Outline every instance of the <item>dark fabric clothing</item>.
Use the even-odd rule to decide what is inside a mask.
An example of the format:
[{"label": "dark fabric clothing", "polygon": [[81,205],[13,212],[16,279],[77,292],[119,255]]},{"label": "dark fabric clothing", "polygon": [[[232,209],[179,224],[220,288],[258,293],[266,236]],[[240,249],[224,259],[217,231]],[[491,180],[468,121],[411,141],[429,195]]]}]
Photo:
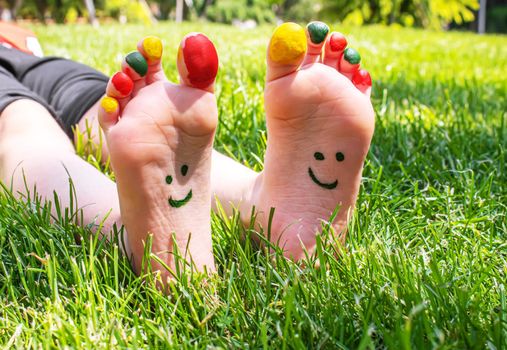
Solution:
[{"label": "dark fabric clothing", "polygon": [[109,78],[103,74],[85,65],[62,58],[52,57],[39,58],[14,49],[10,49],[0,45],[0,113],[11,103],[17,100],[25,98],[31,99],[41,104],[55,117],[69,137],[73,137],[72,127],[78,122],[88,109],[101,98],[105,91]]}]

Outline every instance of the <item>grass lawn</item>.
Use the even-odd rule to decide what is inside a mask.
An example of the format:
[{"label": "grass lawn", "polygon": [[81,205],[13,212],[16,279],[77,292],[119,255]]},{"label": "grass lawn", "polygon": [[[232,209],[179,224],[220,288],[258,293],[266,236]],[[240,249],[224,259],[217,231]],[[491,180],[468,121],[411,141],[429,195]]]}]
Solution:
[{"label": "grass lawn", "polygon": [[[351,45],[361,51],[364,66],[369,69],[374,80],[374,106],[377,113],[376,133],[367,159],[360,196],[344,254],[337,260],[329,249],[319,251],[320,262],[328,268],[313,269],[311,262],[303,266],[274,257],[241,239],[243,231],[236,218],[213,217],[214,250],[220,275],[205,283],[197,277],[174,284],[171,296],[161,295],[151,283],[135,276],[115,245],[92,238],[89,229],[75,226],[74,208],[60,208],[59,220],[51,225],[49,207],[34,199],[27,203],[16,201],[8,193],[0,195],[0,344],[21,348],[81,347],[86,348],[210,347],[227,348],[358,348],[423,349],[478,348],[501,349],[507,347],[507,166],[507,37],[482,36],[379,27],[335,28],[349,35]],[[254,168],[261,169],[266,137],[263,107],[264,57],[271,26],[244,32],[227,26],[204,24],[161,24],[154,27],[107,25],[98,30],[87,27],[35,27],[46,54],[72,58],[111,74],[118,68],[122,55],[133,49],[138,39],[147,33],[161,36],[166,44],[164,67],[169,77],[176,80],[175,56],[180,38],[189,31],[204,31],[216,42],[221,60],[218,88],[220,121],[215,148]],[[74,235],[82,236],[82,245],[75,243]],[[94,155],[86,156],[94,164]]]}]

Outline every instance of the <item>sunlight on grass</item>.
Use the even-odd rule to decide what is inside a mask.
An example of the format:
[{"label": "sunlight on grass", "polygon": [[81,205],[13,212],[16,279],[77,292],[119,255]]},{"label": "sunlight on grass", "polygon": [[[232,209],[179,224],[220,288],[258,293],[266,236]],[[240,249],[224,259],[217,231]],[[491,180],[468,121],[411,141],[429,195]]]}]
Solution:
[{"label": "sunlight on grass", "polygon": [[[374,81],[374,106],[377,113],[376,132],[365,167],[364,178],[346,250],[339,253],[322,243],[317,253],[322,269],[315,268],[312,260],[301,266],[253,245],[248,237],[257,233],[241,227],[238,216],[213,215],[212,226],[215,253],[219,274],[205,281],[196,276],[173,285],[171,296],[163,296],[149,281],[135,276],[119,251],[120,240],[108,244],[91,233],[91,228],[76,225],[75,209],[62,209],[51,225],[50,206],[34,198],[20,203],[5,191],[0,196],[0,338],[3,345],[19,347],[154,348],[358,348],[480,348],[501,349],[507,347],[507,301],[505,287],[507,268],[507,173],[505,168],[507,145],[507,38],[379,27],[335,28],[350,35],[350,44],[361,52],[364,67],[370,70]],[[166,45],[164,68],[170,79],[177,80],[175,60],[179,39],[188,31],[204,31],[216,43],[221,61],[217,87],[220,119],[215,148],[260,171],[266,143],[263,98],[265,49],[272,27],[243,31],[222,25],[186,23],[182,25],[162,24],[152,27],[109,25],[97,30],[86,26],[35,27],[47,55],[60,55],[83,62],[111,75],[118,68],[123,54],[133,50],[138,39],[147,34],[160,35]],[[81,156],[110,175],[110,169],[99,165],[101,155],[82,142],[78,147]],[[76,244],[74,236],[81,237],[82,244]]]}]

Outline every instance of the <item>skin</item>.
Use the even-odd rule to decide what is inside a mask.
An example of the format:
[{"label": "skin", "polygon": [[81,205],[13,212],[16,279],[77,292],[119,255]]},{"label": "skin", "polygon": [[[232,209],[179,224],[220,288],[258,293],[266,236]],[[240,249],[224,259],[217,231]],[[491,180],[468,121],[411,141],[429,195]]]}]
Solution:
[{"label": "skin", "polygon": [[178,52],[178,61],[183,62],[185,67],[184,71],[188,72],[187,73],[184,80],[188,81],[190,85],[194,86],[203,90],[214,83],[218,70],[218,56],[215,47],[207,37],[199,33],[187,35],[182,42]]},{"label": "skin", "polygon": [[347,48],[344,52],[344,59],[351,64],[359,64],[361,60],[361,58],[358,52],[355,50],[351,48]]},{"label": "skin", "polygon": [[101,100],[100,105],[107,113],[111,113],[117,110],[118,108],[118,103],[116,99],[109,97],[106,96]]},{"label": "skin", "polygon": [[365,91],[372,86],[372,82],[370,74],[365,70],[361,69],[354,74],[352,81],[357,88],[358,86],[358,90]]},{"label": "skin", "polygon": [[358,52],[351,48],[346,48],[344,51],[339,64],[339,69],[348,79],[352,79],[352,77],[356,74],[360,67],[361,58]]},{"label": "skin", "polygon": [[319,186],[323,188],[331,190],[336,188],[338,184],[338,180],[333,181],[335,182],[327,183],[321,182],[316,176],[313,171],[311,167],[309,167],[308,170],[309,175],[312,181],[318,185]]},{"label": "skin", "polygon": [[[333,222],[329,223],[337,242],[343,242],[348,222],[356,200],[360,182],[363,163],[367,153],[373,132],[374,115],[368,94],[358,90],[338,65],[339,55],[327,54],[332,52],[329,37],[318,48],[326,51],[325,55],[319,54],[314,43],[309,43],[307,52],[312,58],[302,60],[302,65],[290,65],[280,66],[279,62],[273,62],[268,54],[265,100],[266,119],[269,138],[264,159],[264,169],[257,180],[253,197],[259,226],[265,227],[269,223],[271,228],[270,237],[271,241],[282,247],[286,256],[295,259],[300,259],[315,251],[315,236],[319,233],[322,223],[329,219],[336,207],[340,209]],[[346,157],[347,167],[337,161],[314,159],[315,148],[324,155],[335,155],[338,148]],[[336,180],[336,187],[331,190],[320,185],[334,186]],[[276,208],[273,217],[269,215],[271,208]],[[318,183],[312,180],[309,167]]]},{"label": "skin", "polygon": [[[56,194],[62,208],[76,208],[76,202],[82,211],[82,215],[76,216],[81,220],[78,223],[94,229],[100,228],[102,233],[109,234],[115,225],[120,228],[122,224],[116,186],[111,180],[76,154],[72,143],[50,113],[41,105],[31,100],[22,99],[14,102],[6,107],[0,114],[0,179],[12,189],[12,193],[17,196],[24,196],[36,186],[38,195],[44,200],[53,201]],[[132,254],[127,244],[120,247],[128,257]],[[72,178],[73,191],[72,196],[75,203],[71,204],[69,177]],[[53,216],[57,214],[53,206]]]},{"label": "skin", "polygon": [[173,199],[171,196],[168,201],[170,206],[175,208],[179,208],[188,203],[192,197],[192,190],[190,190],[184,198],[180,200]]},{"label": "skin", "polygon": [[[190,34],[183,39],[179,51],[184,54],[178,56],[178,67],[182,84],[173,84],[158,78],[161,67],[160,62],[151,62],[144,77],[135,70],[136,61],[125,59],[123,70],[135,84],[132,94],[123,98],[119,110],[111,113],[99,107],[99,120],[105,135],[112,166],[115,172],[123,223],[128,233],[128,240],[132,251],[134,268],[139,274],[142,270],[141,259],[148,234],[152,235],[152,250],[163,263],[156,260],[151,262],[151,269],[161,273],[163,283],[170,279],[180,264],[173,255],[176,250],[183,254],[188,265],[200,272],[211,272],[215,270],[211,246],[210,198],[211,192],[209,179],[210,175],[212,146],[218,114],[214,95],[210,92],[218,66],[217,57],[209,53],[211,42],[203,34]],[[139,54],[147,55],[143,42]],[[188,164],[192,164],[192,172],[188,173]]]},{"label": "skin", "polygon": [[145,76],[148,70],[148,65],[145,58],[138,52],[136,51],[129,54],[125,57],[125,60],[129,67],[142,77]]},{"label": "skin", "polygon": [[122,72],[118,72],[111,77],[111,82],[115,89],[123,96],[129,95],[132,92],[133,88],[133,84],[132,80],[124,73]]},{"label": "skin", "polygon": [[305,55],[307,43],[305,31],[298,25],[294,23],[284,23],[277,28],[273,34],[268,49],[268,55],[270,60],[275,63],[283,65],[287,65],[298,64]]},{"label": "skin", "polygon": [[[269,138],[264,171],[258,174],[215,152],[211,169],[211,183],[213,198],[218,197],[227,213],[231,214],[234,208],[239,209],[244,225],[249,225],[252,208],[257,210],[257,223],[264,228],[268,223],[270,207],[276,207],[272,230],[271,240],[283,247],[287,256],[296,259],[303,258],[305,249],[312,253],[315,242],[315,233],[320,226],[323,218],[327,218],[338,205],[342,208],[332,226],[338,240],[343,241],[347,221],[352,212],[360,182],[362,166],[373,132],[374,118],[369,98],[370,88],[362,92],[349,81],[345,72],[337,71],[338,61],[342,55],[344,38],[340,33],[333,33],[319,46],[307,42],[308,47],[325,50],[326,54],[322,55],[316,50],[283,64],[272,60],[270,55],[280,29],[276,29],[268,48],[267,59],[268,63],[265,103]],[[312,149],[316,146],[325,154],[335,154],[338,147],[347,157],[347,168],[343,167],[330,159],[317,167],[315,155],[293,150]],[[341,184],[332,190],[316,186],[309,178],[308,168],[300,165],[309,163],[313,170],[317,170],[318,179],[335,179]],[[339,40],[338,51],[331,50],[332,38]],[[290,36],[302,28],[290,24]],[[146,78],[157,76],[158,72],[154,69]],[[185,70],[185,64],[179,60],[178,64],[182,63],[180,71]],[[323,106],[315,112],[313,106]],[[185,197],[186,191],[181,191],[180,195]],[[183,75],[182,82],[189,84]],[[322,101],[334,101],[323,105]],[[289,121],[291,128],[285,128]]]},{"label": "skin", "polygon": [[331,32],[327,41],[325,42],[323,52],[324,52],[324,56],[322,60],[326,65],[340,69],[339,68],[339,64],[341,59],[343,55],[343,52],[347,46],[347,40],[343,34],[336,32]]},{"label": "skin", "polygon": [[[333,181],[335,182],[326,183],[319,180],[314,171],[310,166],[308,169],[308,174],[311,180],[319,186],[326,189],[330,189],[331,190],[336,188],[338,184],[338,180]],[[317,160],[321,161],[325,160],[325,159],[324,155],[320,152],[315,152],[314,157]],[[337,153],[336,154],[336,161],[341,162],[345,159],[343,153],[339,152]]]},{"label": "skin", "polygon": [[[192,194],[192,189],[190,189],[186,196],[183,199],[179,200],[173,199],[172,196],[169,198],[168,202],[171,207],[177,208],[181,207],[189,202],[192,197],[193,193]],[[188,170],[188,166],[184,164],[181,168],[181,173],[184,178],[187,174]],[[173,181],[172,176],[168,175],[165,179],[166,183],[170,185]]]},{"label": "skin", "polygon": [[150,63],[158,61],[162,55],[163,47],[161,42],[159,38],[152,36],[148,36],[143,40],[142,45],[143,50],[148,63]]},{"label": "skin", "polygon": [[347,41],[345,37],[340,33],[335,32],[331,34],[329,41],[329,46],[332,51],[337,52],[343,52],[347,46]]},{"label": "skin", "polygon": [[308,24],[307,29],[311,42],[315,44],[320,44],[326,39],[327,35],[329,32],[329,28],[325,23],[321,22],[312,22]]},{"label": "skin", "polygon": [[[332,225],[338,240],[343,240],[346,224],[354,205],[361,177],[362,165],[372,136],[374,121],[368,90],[362,93],[333,62],[337,57],[310,53],[317,60],[300,66],[306,59],[304,54],[285,64],[271,60],[271,53],[275,57],[294,57],[293,52],[276,53],[271,41],[268,52],[265,106],[269,138],[264,163],[264,171],[258,174],[211,150],[216,121],[216,104],[211,87],[195,89],[185,77],[188,72],[180,70],[182,85],[169,84],[163,75],[159,61],[150,62],[145,76],[141,77],[131,68],[126,73],[134,82],[132,95],[116,100],[115,108],[103,109],[104,100],[96,104],[80,123],[81,127],[91,122],[92,128],[97,125],[94,116],[98,110],[108,146],[103,149],[111,158],[118,180],[118,193],[112,182],[76,155],[66,137],[48,112],[32,101],[19,101],[6,108],[0,117],[0,167],[5,182],[15,174],[14,188],[23,191],[22,178],[16,170],[25,170],[29,175],[29,186],[35,184],[42,197],[50,199],[55,191],[65,199],[68,188],[68,171],[75,183],[77,200],[84,208],[83,225],[109,214],[104,222],[105,230],[113,225],[126,225],[127,243],[126,252],[132,259],[135,271],[140,272],[139,259],[147,233],[152,234],[155,251],[170,268],[174,268],[173,261],[167,250],[172,246],[166,230],[176,232],[176,243],[180,251],[189,247],[192,262],[198,271],[213,270],[209,210],[212,193],[216,195],[229,213],[235,208],[239,208],[243,222],[248,226],[252,207],[257,211],[257,224],[267,228],[270,207],[276,208],[272,223],[272,240],[283,248],[286,256],[296,259],[303,258],[305,249],[312,253],[317,232],[322,223],[339,204],[341,210]],[[324,155],[333,154],[339,148],[347,157],[347,168],[329,159],[319,165],[312,152],[300,152],[316,148]],[[340,185],[333,191],[317,187],[307,177],[308,162],[321,179],[337,179]],[[168,205],[168,197],[185,198],[189,188],[200,188],[187,204],[177,209]],[[181,171],[182,159],[192,162],[192,171],[186,179],[174,178],[168,187],[167,175]],[[301,29],[290,24],[289,38]],[[331,45],[327,38],[319,48],[327,48]],[[34,143],[41,152],[33,156],[32,151]],[[190,240],[188,232],[198,235],[197,239]],[[144,46],[141,42],[137,49],[144,55]],[[292,50],[292,44],[280,47]],[[154,270],[162,267],[152,262]],[[110,83],[107,94],[114,91]]]}]

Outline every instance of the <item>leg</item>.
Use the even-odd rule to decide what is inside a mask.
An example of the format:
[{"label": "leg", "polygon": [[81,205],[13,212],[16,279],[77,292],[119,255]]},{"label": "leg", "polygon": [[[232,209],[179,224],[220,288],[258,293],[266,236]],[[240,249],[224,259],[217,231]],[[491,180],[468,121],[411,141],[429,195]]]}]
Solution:
[{"label": "leg", "polygon": [[[45,61],[13,50],[0,48],[0,179],[8,186],[12,184],[13,193],[26,194],[26,186],[30,191],[37,185],[38,194],[49,200],[53,199],[53,190],[59,195],[63,205],[69,204],[70,195],[67,169],[74,181],[78,204],[83,208],[83,224],[98,223],[110,212],[105,222],[104,232],[108,232],[115,223],[120,224],[118,201],[113,182],[75,155],[72,144],[56,120],[56,113],[45,99],[22,84],[18,79],[23,76],[34,82],[32,67],[38,67]],[[27,183],[25,187],[24,179],[25,174]]]},{"label": "leg", "polygon": [[[83,226],[93,223],[100,224],[105,217],[103,232],[109,233],[114,224],[121,228],[118,199],[114,183],[76,155],[70,139],[62,129],[65,125],[62,115],[73,116],[81,110],[86,108],[89,98],[101,93],[107,81],[103,75],[85,66],[67,60],[49,57],[43,59],[26,54],[16,50],[0,47],[0,178],[7,186],[11,185],[14,194],[25,195],[27,188],[31,193],[36,185],[38,195],[52,201],[54,192],[58,194],[63,206],[68,206],[70,198],[69,187],[69,175],[72,179],[78,206],[83,209]],[[75,84],[76,80],[82,83]]]},{"label": "leg", "polygon": [[105,217],[103,232],[109,232],[114,224],[121,226],[120,214],[115,184],[105,176],[75,154],[70,140],[45,107],[30,99],[19,99],[7,106],[0,114],[0,172],[1,180],[7,185],[12,184],[12,192],[24,196],[27,188],[31,192],[36,185],[37,194],[48,200],[52,200],[55,191],[58,195],[59,199],[63,206],[69,206],[70,197],[69,188],[69,175],[72,179],[78,207],[83,211],[83,225],[94,223],[99,224]]}]

